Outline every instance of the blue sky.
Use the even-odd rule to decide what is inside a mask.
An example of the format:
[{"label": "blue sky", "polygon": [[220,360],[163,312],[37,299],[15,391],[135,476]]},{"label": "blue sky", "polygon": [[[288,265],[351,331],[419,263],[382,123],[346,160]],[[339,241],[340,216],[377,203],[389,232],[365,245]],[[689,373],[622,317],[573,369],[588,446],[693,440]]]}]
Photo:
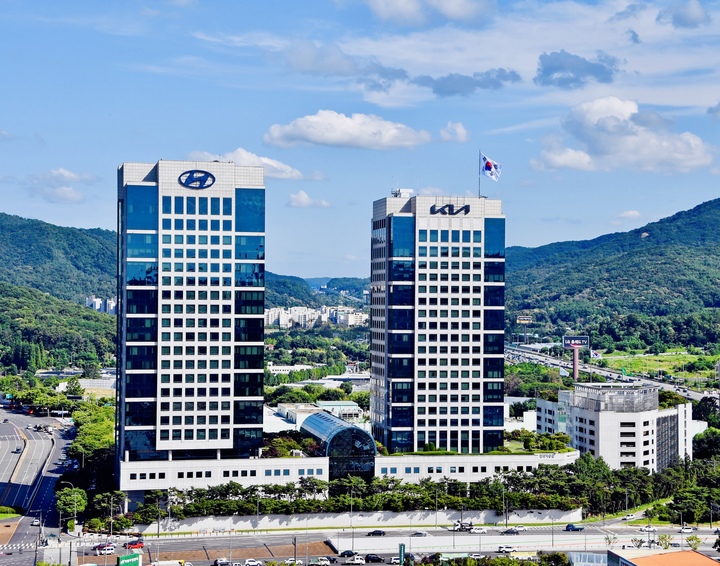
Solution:
[{"label": "blue sky", "polygon": [[4,0],[0,18],[0,65],[4,77],[0,101],[0,211],[67,226],[115,229],[116,167],[124,161],[154,162],[160,159],[219,159],[266,167],[268,270],[296,276],[369,276],[369,226],[373,201],[388,196],[392,188],[413,188],[418,194],[471,195],[478,194],[478,149],[504,166],[500,181],[482,178],[481,193],[504,201],[508,245],[536,246],[632,229],[717,197],[720,102],[720,3],[700,0],[652,1],[321,0],[88,2]]}]

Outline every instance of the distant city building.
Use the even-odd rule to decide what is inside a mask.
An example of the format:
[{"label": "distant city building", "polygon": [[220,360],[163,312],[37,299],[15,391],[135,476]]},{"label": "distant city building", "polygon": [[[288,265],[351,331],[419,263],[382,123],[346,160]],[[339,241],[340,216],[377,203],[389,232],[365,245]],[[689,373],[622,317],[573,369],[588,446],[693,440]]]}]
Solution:
[{"label": "distant city building", "polygon": [[117,313],[117,305],[116,296],[108,299],[103,299],[92,295],[86,298],[86,306],[92,308],[97,311],[109,314],[116,315]]},{"label": "distant city building", "polygon": [[367,324],[368,317],[367,313],[345,307],[333,307],[323,306],[317,309],[308,307],[292,307],[284,308],[276,307],[265,310],[265,325],[275,325],[281,328],[291,328],[297,326],[301,328],[310,328],[318,324],[325,324],[329,322],[344,326],[355,326]]},{"label": "distant city building", "polygon": [[581,453],[588,452],[596,457],[602,457],[613,470],[624,467],[643,467],[655,472],[664,470],[678,458],[692,457],[692,438],[706,427],[706,423],[692,420],[692,404],[688,403],[665,409],[659,409],[658,396],[659,386],[643,384],[613,383],[599,383],[585,384],[576,383],[574,390],[559,390],[557,402],[537,398],[537,433],[564,433],[570,436],[570,445]]},{"label": "distant city building", "polygon": [[398,189],[391,196],[374,202],[371,241],[371,392],[370,413],[374,437],[392,452],[420,451],[428,443],[438,449],[474,454],[492,451],[503,445],[505,220],[500,201],[473,197],[412,196],[412,190]]},{"label": "distant city building", "polygon": [[265,216],[265,195],[262,167],[241,167],[229,162],[160,161],[156,163],[124,163],[118,170],[119,341],[118,362],[117,442],[116,446],[118,487],[137,500],[151,484],[158,490],[180,485],[211,485],[229,481],[223,471],[241,467],[235,462],[257,457],[263,435]]}]

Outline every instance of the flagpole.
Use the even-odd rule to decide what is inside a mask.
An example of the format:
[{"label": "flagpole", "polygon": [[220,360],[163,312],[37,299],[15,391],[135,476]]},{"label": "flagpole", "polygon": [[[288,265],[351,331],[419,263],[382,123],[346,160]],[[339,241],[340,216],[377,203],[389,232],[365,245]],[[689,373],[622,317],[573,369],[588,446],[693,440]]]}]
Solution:
[{"label": "flagpole", "polygon": [[482,193],[481,187],[482,169],[483,166],[482,161],[482,152],[483,151],[479,150],[478,161],[479,166],[478,175],[478,197],[481,198],[486,198]]}]

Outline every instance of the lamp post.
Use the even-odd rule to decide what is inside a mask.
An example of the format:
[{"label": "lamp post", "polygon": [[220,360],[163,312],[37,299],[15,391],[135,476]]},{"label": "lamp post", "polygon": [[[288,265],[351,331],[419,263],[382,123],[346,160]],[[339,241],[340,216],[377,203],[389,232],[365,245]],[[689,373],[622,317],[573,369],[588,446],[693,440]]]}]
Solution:
[{"label": "lamp post", "polygon": [[505,526],[506,529],[508,525],[507,511],[506,507],[505,494],[505,488],[504,484],[500,484],[502,485],[502,499],[503,511]]},{"label": "lamp post", "polygon": [[554,518],[551,514],[551,546],[554,550]]},{"label": "lamp post", "polygon": [[438,491],[439,490],[435,489],[435,527],[437,530],[438,526]]},{"label": "lamp post", "polygon": [[354,535],[353,514],[353,506],[354,490],[355,489],[351,488],[350,514],[351,537],[351,550],[354,551]]},{"label": "lamp post", "polygon": [[628,490],[629,489],[625,488],[625,505],[626,517],[628,514]]},{"label": "lamp post", "polygon": [[77,448],[81,451],[82,455],[82,462],[81,466],[83,470],[84,469],[85,453],[84,448],[83,450],[82,446],[78,445]]}]

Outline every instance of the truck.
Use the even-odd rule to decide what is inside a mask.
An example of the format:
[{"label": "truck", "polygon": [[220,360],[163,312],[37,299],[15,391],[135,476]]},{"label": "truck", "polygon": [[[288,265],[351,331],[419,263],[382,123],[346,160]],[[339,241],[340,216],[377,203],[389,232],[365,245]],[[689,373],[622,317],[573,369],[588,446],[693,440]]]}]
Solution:
[{"label": "truck", "polygon": [[584,526],[572,524],[567,524],[564,530],[567,531],[582,531],[584,530]]},{"label": "truck", "polygon": [[471,522],[464,522],[456,521],[453,526],[453,531],[470,532],[473,528],[473,523]]}]

